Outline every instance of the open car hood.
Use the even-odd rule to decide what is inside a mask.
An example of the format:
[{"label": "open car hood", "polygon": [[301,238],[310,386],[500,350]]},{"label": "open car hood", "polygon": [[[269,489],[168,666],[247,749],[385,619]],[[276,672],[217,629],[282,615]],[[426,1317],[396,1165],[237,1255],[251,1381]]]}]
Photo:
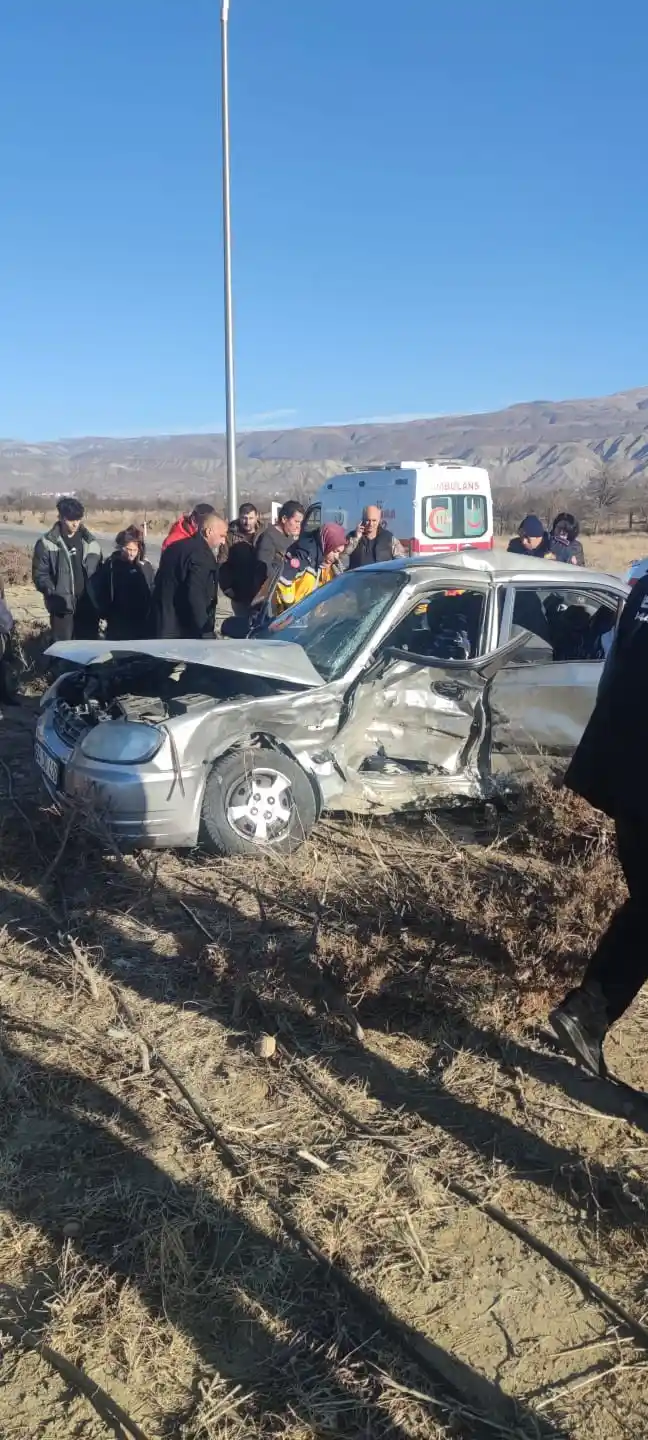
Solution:
[{"label": "open car hood", "polygon": [[238,673],[251,674],[285,683],[310,687],[321,686],[326,682],[312,664],[302,647],[289,642],[275,641],[240,641],[232,639],[189,640],[91,641],[56,642],[45,652],[54,658],[82,666],[109,662],[116,655],[142,655],[176,664],[195,665]]}]

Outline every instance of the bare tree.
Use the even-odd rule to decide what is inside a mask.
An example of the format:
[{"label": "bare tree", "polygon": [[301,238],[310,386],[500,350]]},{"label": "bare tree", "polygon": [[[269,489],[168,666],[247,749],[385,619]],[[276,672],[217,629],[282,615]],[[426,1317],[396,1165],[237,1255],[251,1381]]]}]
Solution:
[{"label": "bare tree", "polygon": [[648,485],[644,476],[634,476],[629,482],[624,498],[625,507],[627,514],[628,531],[632,532],[636,528],[646,529],[648,525]]},{"label": "bare tree", "polygon": [[628,488],[629,476],[614,465],[603,460],[599,460],[582,493],[583,505],[591,530],[595,534],[611,522],[617,514]]},{"label": "bare tree", "polygon": [[493,504],[494,526],[496,533],[501,536],[510,533],[515,530],[521,519],[522,501],[519,492],[512,487],[497,487],[496,482],[493,488]]}]

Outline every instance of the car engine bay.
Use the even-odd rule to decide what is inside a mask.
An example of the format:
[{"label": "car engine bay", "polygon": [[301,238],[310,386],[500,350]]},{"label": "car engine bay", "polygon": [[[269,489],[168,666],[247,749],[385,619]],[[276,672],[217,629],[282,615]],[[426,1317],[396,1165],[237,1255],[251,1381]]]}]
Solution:
[{"label": "car engine bay", "polygon": [[[54,724],[59,737],[69,744],[74,744],[91,728],[106,721],[123,720],[156,724],[185,715],[206,704],[266,697],[277,693],[277,683],[258,676],[157,659],[153,657],[136,655],[82,667],[65,673],[59,682],[55,697]],[[283,684],[280,688],[290,690],[291,686]]]}]

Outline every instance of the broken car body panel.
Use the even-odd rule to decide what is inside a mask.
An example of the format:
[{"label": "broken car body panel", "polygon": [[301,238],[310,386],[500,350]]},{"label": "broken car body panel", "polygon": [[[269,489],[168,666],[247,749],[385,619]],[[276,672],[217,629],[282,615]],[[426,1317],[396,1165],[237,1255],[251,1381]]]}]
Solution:
[{"label": "broken car body panel", "polygon": [[[197,842],[206,780],[214,765],[230,752],[259,745],[291,755],[309,776],[319,807],[362,812],[413,809],[461,796],[486,797],[510,778],[526,778],[574,751],[592,707],[602,666],[597,660],[552,663],[551,647],[514,624],[516,593],[528,587],[568,594],[585,589],[608,608],[610,625],[628,590],[614,577],[593,574],[515,556],[475,557],[465,553],[450,560],[400,561],[346,574],[287,613],[257,640],[73,642],[53,646],[48,653],[75,666],[46,696],[37,731],[41,769],[51,759],[45,782],[53,795],[74,797],[102,814],[123,844],[186,846]],[[433,626],[449,597],[473,616],[472,653],[460,661],[420,652],[441,643]],[[96,759],[96,728],[107,745],[127,734],[114,726],[117,720],[155,728],[161,742],[155,756],[140,763]]]},{"label": "broken car body panel", "polygon": [[488,691],[496,674],[511,661],[528,639],[523,632],[491,655],[465,662],[412,658],[396,650],[386,650],[382,664],[358,684],[350,713],[331,751],[350,788],[344,792],[344,803],[357,810],[381,807],[391,810],[422,807],[445,797],[483,797],[488,789],[485,746],[489,735]]},{"label": "broken car body panel", "polygon": [[83,641],[57,642],[45,652],[53,658],[84,666],[109,663],[113,656],[139,655],[175,664],[191,665],[259,676],[302,686],[318,686],[325,683],[305,652],[298,644],[285,643],[280,646],[271,641],[242,641],[216,638],[212,641],[195,639],[176,641],[154,640],[128,641]]}]

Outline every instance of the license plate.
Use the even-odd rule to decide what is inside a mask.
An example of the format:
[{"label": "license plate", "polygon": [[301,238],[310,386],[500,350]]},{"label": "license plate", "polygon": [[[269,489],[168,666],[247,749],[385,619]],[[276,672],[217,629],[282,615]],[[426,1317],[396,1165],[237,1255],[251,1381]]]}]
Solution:
[{"label": "license plate", "polygon": [[36,764],[55,787],[59,789],[61,771],[61,767],[59,763],[39,742],[35,742],[34,753]]}]

